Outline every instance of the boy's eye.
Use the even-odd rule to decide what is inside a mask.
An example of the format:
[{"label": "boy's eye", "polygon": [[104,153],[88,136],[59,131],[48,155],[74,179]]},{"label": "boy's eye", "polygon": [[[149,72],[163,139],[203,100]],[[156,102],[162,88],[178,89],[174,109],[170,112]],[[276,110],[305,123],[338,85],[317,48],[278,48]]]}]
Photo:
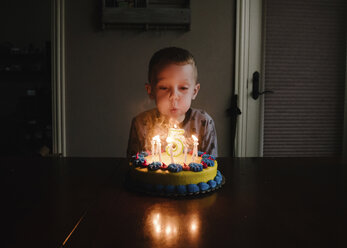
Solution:
[{"label": "boy's eye", "polygon": [[167,87],[161,86],[159,86],[159,89],[162,90],[167,90]]},{"label": "boy's eye", "polygon": [[188,87],[181,87],[181,90],[188,90]]}]

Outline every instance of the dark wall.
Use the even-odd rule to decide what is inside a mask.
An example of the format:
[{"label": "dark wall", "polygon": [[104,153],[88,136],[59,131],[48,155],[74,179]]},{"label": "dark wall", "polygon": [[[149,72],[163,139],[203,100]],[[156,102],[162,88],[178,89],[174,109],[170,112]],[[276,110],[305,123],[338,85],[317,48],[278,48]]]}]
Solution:
[{"label": "dark wall", "polygon": [[168,46],[179,46],[188,49],[195,55],[198,66],[201,89],[197,99],[193,103],[193,107],[205,109],[215,120],[219,144],[219,152],[221,156],[230,155],[229,120],[224,111],[229,107],[232,88],[234,60],[234,22],[235,16],[234,1],[224,0],[219,1],[191,0],[192,18],[191,32],[175,31],[157,31],[111,30],[101,31],[99,27],[99,0],[77,1],[66,1],[66,46],[67,142],[67,156],[125,156],[131,118],[140,112],[153,107],[153,103],[147,97],[144,86],[147,76],[147,64],[152,54],[158,49]]}]

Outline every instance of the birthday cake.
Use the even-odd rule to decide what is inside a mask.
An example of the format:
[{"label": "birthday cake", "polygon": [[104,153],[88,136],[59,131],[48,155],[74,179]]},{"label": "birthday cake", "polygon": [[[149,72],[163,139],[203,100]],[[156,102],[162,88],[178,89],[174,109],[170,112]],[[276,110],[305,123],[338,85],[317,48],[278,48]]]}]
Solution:
[{"label": "birthday cake", "polygon": [[[170,163],[170,157],[165,152],[161,154],[162,158],[162,164],[157,161],[153,161],[153,156],[148,155],[145,151],[134,156],[130,164],[130,178],[138,190],[151,193],[166,195],[188,195],[211,191],[219,188],[222,184],[223,178],[221,174],[218,170],[218,164],[214,157],[207,154],[202,154],[195,161],[188,164],[188,165],[183,162],[183,155],[177,157],[175,163]],[[187,154],[187,159],[191,160],[192,155]]]},{"label": "birthday cake", "polygon": [[192,151],[188,152],[188,144],[183,136],[184,130],[171,128],[168,135],[166,148],[162,150],[159,136],[152,138],[152,151],[142,152],[133,155],[130,161],[129,180],[134,188],[140,191],[153,194],[181,196],[192,195],[213,191],[221,187],[224,182],[224,178],[218,170],[218,164],[215,157],[197,150],[197,137],[193,137],[194,142]]}]

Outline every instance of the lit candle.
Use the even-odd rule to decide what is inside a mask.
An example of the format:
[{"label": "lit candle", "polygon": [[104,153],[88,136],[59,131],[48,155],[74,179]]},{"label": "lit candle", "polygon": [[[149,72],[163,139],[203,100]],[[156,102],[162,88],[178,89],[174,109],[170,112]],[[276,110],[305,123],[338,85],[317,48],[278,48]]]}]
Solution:
[{"label": "lit candle", "polygon": [[162,164],[162,160],[161,151],[161,144],[159,141],[158,146],[159,158],[160,164]]},{"label": "lit candle", "polygon": [[198,155],[197,147],[198,145],[198,138],[196,136],[192,135],[192,137],[194,141],[193,146],[194,144],[193,151],[193,155],[192,157],[194,163],[195,159]]},{"label": "lit candle", "polygon": [[154,163],[155,159],[154,161],[155,155],[155,143],[156,141],[155,140],[156,136],[152,138],[151,142],[152,148],[151,153],[152,151],[152,159]]},{"label": "lit candle", "polygon": [[170,142],[172,142],[172,138],[170,137],[169,136],[166,140],[168,143],[170,156],[171,158],[171,163],[174,164],[173,151],[173,146],[172,148],[173,144]]},{"label": "lit candle", "polygon": [[161,143],[159,135],[157,135],[156,137],[155,135],[155,139],[157,146],[157,152],[159,156],[159,160],[162,165],[161,149]]},{"label": "lit candle", "polygon": [[188,162],[186,161],[187,159],[187,144],[185,144],[184,147],[184,163]]}]

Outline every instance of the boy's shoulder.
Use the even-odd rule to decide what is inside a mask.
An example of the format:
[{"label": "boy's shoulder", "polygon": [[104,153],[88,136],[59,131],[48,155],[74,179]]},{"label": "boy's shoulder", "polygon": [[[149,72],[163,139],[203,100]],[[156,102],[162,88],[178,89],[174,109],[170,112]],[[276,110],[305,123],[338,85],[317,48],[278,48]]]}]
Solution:
[{"label": "boy's shoulder", "polygon": [[152,108],[154,109],[147,110],[136,115],[133,119],[137,121],[147,119],[158,117],[158,112],[156,108]]},{"label": "boy's shoulder", "polygon": [[211,120],[213,121],[212,117],[204,110],[200,109],[196,109],[192,108],[188,111],[190,111],[190,118],[197,119],[206,119],[207,121]]},{"label": "boy's shoulder", "polygon": [[188,126],[191,128],[194,126],[195,129],[206,128],[204,127],[209,126],[213,127],[214,126],[214,122],[212,118],[205,110],[199,109],[195,109],[191,108],[187,113],[186,117],[183,123],[183,126]]},{"label": "boy's shoulder", "polygon": [[157,113],[157,109],[156,108],[152,108],[154,109],[147,110],[137,114],[134,118],[138,119],[139,118],[143,118],[154,115]]},{"label": "boy's shoulder", "polygon": [[133,125],[139,126],[143,126],[145,127],[154,124],[158,118],[159,114],[158,110],[155,108],[140,113],[133,118]]}]

